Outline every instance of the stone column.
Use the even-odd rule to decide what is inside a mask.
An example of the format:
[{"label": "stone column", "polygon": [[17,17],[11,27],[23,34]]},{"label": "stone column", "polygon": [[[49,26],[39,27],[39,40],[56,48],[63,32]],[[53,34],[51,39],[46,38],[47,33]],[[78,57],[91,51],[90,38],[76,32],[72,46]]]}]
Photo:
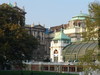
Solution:
[{"label": "stone column", "polygon": [[68,68],[67,72],[69,72],[69,65]]},{"label": "stone column", "polygon": [[39,62],[39,71],[41,71],[41,62]]},{"label": "stone column", "polygon": [[75,72],[77,72],[77,66],[75,66]]},{"label": "stone column", "polygon": [[50,71],[50,65],[48,65],[48,71]]}]

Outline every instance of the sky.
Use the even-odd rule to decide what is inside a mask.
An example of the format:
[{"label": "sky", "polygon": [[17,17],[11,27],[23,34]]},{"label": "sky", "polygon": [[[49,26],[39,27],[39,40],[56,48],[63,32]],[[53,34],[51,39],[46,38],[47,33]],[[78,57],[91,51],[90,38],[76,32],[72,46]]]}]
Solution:
[{"label": "sky", "polygon": [[5,3],[9,3],[9,2],[13,4],[16,2],[17,2],[17,6],[21,8],[23,8],[23,6],[25,7],[25,11],[28,13],[25,15],[26,19],[25,23],[30,25],[34,23],[35,25],[40,24],[48,28],[54,26],[55,26],[63,24],[67,24],[69,20],[71,20],[72,17],[76,15],[80,14],[81,10],[82,12],[83,13],[88,14],[88,7],[89,3],[96,1],[98,0],[0,0],[0,4]]}]

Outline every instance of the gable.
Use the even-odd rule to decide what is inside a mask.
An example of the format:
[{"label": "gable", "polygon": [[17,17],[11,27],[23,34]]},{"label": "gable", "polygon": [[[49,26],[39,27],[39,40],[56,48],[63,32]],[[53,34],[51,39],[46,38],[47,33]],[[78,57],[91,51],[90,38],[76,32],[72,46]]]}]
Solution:
[{"label": "gable", "polygon": [[43,26],[39,25],[35,25],[34,28],[37,29],[45,29]]}]

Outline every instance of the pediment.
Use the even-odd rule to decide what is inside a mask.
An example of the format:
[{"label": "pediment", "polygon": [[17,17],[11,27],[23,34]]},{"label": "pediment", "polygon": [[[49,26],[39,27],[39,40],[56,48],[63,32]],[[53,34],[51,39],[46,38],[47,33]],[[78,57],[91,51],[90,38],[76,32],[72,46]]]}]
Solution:
[{"label": "pediment", "polygon": [[39,25],[35,25],[34,28],[39,29],[45,29],[43,26]]}]

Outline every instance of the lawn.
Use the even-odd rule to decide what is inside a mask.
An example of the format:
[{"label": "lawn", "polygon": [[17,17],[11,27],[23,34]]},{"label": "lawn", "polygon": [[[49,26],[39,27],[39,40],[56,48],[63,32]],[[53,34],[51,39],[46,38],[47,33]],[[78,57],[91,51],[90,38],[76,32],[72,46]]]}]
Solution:
[{"label": "lawn", "polygon": [[79,75],[77,74],[73,74],[61,73],[49,72],[44,72],[32,71],[0,71],[0,75]]}]

